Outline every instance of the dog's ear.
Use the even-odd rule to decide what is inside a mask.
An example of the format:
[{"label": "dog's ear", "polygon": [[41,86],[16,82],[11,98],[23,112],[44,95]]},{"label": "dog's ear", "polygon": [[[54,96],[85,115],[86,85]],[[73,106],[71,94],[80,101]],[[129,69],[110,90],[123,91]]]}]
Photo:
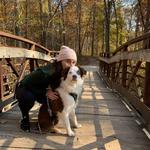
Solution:
[{"label": "dog's ear", "polygon": [[87,72],[85,69],[79,66],[78,67],[80,71],[81,77],[85,76]]},{"label": "dog's ear", "polygon": [[63,68],[62,75],[63,79],[66,80],[68,72],[69,72],[70,68],[71,67],[64,69]]}]

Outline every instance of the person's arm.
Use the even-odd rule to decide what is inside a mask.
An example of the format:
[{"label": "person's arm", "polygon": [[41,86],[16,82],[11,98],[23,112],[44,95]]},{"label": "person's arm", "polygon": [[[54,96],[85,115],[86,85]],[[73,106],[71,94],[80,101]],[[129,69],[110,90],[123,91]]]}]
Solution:
[{"label": "person's arm", "polygon": [[58,99],[58,93],[53,91],[51,90],[53,89],[48,89],[46,95],[50,100],[54,100]]}]

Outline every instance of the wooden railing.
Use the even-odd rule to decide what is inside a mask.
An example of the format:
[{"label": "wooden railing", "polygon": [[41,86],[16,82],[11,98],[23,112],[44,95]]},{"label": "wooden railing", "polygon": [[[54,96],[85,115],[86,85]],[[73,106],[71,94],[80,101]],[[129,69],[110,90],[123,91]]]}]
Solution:
[{"label": "wooden railing", "polygon": [[134,39],[124,44],[115,51],[117,52],[110,54],[102,53],[100,59],[100,73],[107,82],[112,88],[117,90],[121,95],[125,97],[129,104],[131,104],[144,119],[146,124],[146,125],[150,125],[150,33],[147,33]]},{"label": "wooden railing", "polygon": [[58,51],[53,51],[46,48],[34,42],[24,38],[7,33],[1,32],[0,30],[0,111],[4,111],[8,109],[16,102],[14,98],[13,97],[16,83],[21,80],[24,76],[38,67],[47,63],[52,59],[58,54]]}]

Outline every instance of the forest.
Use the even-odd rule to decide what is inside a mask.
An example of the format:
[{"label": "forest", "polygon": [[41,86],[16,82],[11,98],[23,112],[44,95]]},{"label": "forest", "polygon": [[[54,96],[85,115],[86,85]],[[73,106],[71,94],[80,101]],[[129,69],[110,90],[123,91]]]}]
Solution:
[{"label": "forest", "polygon": [[102,51],[108,53],[113,52],[121,45],[131,39],[149,31],[150,23],[150,0],[0,0],[0,30],[29,39],[42,45],[46,47],[51,50],[59,50],[61,45],[67,45],[71,47],[76,50],[79,55],[99,56]]}]

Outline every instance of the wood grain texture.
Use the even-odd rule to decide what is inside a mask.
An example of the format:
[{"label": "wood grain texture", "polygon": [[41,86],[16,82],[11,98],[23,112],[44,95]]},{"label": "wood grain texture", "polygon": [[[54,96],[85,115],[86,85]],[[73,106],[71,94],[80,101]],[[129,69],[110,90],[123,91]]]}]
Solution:
[{"label": "wood grain texture", "polygon": [[39,59],[49,61],[53,58],[52,57],[43,53],[32,50],[25,49],[25,48],[9,47],[0,47],[0,58],[19,58],[17,57],[22,58],[26,58]]},{"label": "wood grain texture", "polygon": [[149,150],[150,146],[150,140],[146,136],[142,130],[141,126],[138,126],[134,119],[138,119],[133,111],[129,111],[123,103],[121,99],[116,92],[108,88],[95,72],[89,70],[86,77],[84,84],[82,95],[79,101],[79,104],[76,110],[78,122],[82,124],[82,127],[78,129],[73,129],[77,135],[74,137],[70,137],[66,136],[65,131],[61,123],[57,126],[65,133],[63,135],[59,134],[55,134],[49,133],[42,134],[36,129],[36,125],[38,112],[40,105],[36,104],[30,113],[30,119],[32,127],[32,132],[30,133],[23,132],[19,127],[19,123],[21,115],[18,106],[15,107],[11,110],[4,113],[0,114],[0,149],[6,149],[11,150],[16,149],[20,150],[27,149],[79,149],[84,150],[89,149],[112,150]]}]

